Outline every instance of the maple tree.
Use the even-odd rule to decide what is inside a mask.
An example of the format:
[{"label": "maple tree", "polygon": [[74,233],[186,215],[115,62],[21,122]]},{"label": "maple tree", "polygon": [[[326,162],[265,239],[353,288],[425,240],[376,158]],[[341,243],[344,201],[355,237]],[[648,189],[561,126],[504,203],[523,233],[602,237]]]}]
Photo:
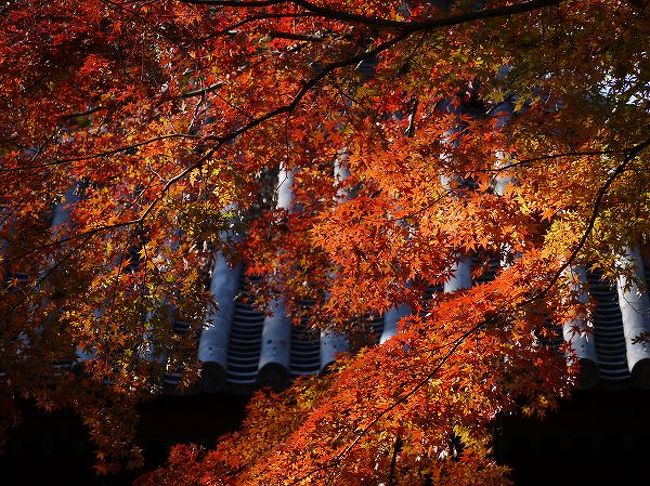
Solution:
[{"label": "maple tree", "polygon": [[[648,150],[650,143],[649,18],[642,0],[416,1],[199,0],[173,1],[16,0],[0,3],[0,139],[2,276],[0,360],[4,428],[14,420],[13,396],[30,397],[44,408],[72,407],[84,418],[97,444],[100,471],[126,460],[137,466],[141,453],[133,443],[136,404],[157,392],[164,372],[182,368],[184,386],[198,378],[200,365],[194,357],[196,338],[211,300],[205,281],[216,251],[245,262],[249,274],[267,277],[257,283],[260,305],[281,294],[296,321],[308,314],[312,326],[355,333],[359,316],[380,314],[400,305],[411,308],[397,335],[380,346],[362,348],[338,361],[329,374],[297,382],[283,394],[259,394],[253,399],[245,427],[206,452],[189,445],[175,448],[169,466],[144,477],[142,483],[340,484],[503,483],[508,472],[491,457],[489,424],[497,415],[518,409],[541,415],[569,392],[577,375],[578,363],[545,343],[565,322],[589,312],[569,274],[579,264],[616,277],[618,257],[627,247],[646,242],[650,229]],[[442,285],[468,254],[483,260],[475,279],[496,258],[503,262],[493,281],[427,300],[428,288]],[[280,168],[294,173],[295,210],[274,209],[267,186]],[[335,183],[334,161],[351,173]],[[176,321],[185,322],[195,333],[173,333]],[[73,371],[56,363],[78,362]]]}]

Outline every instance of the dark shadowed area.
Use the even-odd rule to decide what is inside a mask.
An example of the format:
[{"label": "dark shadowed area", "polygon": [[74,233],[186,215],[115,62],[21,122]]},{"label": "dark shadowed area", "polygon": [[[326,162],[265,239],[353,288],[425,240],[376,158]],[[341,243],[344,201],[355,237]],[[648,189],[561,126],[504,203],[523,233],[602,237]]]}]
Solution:
[{"label": "dark shadowed area", "polygon": [[[562,408],[542,421],[511,416],[502,418],[495,424],[495,452],[500,462],[510,464],[514,469],[513,479],[517,485],[542,484],[616,484],[626,480],[631,484],[640,484],[639,473],[650,454],[650,392],[631,389],[612,391],[598,389],[576,394],[572,400],[563,404]],[[4,454],[0,458],[0,472],[3,486],[33,484],[45,481],[49,484],[77,484],[118,485],[130,483],[139,473],[125,472],[116,476],[96,476],[92,468],[93,450],[81,421],[70,413],[61,412],[46,415],[23,403],[23,422],[12,433]],[[147,470],[163,464],[172,444],[191,442],[211,447],[219,435],[236,429],[242,422],[248,396],[227,394],[184,396],[164,396],[142,407],[138,441],[144,452]]]},{"label": "dark shadowed area", "polygon": [[[80,419],[69,412],[59,412],[45,415],[29,404],[22,403],[22,422],[11,434],[0,460],[0,482],[3,486],[45,484],[87,485],[93,484],[110,486],[128,484],[141,472],[125,472],[116,476],[97,476],[93,470],[94,452],[86,431]],[[163,396],[141,407],[141,420],[138,428],[137,443],[143,449],[145,460],[145,470],[153,468],[164,463],[170,448],[173,444],[193,442],[207,447],[213,447],[217,437],[234,430],[242,423],[248,396],[227,394],[208,394],[189,396]]]}]

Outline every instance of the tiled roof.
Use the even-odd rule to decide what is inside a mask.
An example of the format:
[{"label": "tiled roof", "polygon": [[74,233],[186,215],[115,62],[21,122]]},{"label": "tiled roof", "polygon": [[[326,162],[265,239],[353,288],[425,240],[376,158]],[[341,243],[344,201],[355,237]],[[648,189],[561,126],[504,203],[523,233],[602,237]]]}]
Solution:
[{"label": "tiled roof", "polygon": [[[213,341],[212,347],[227,349],[225,360],[218,362],[198,353],[203,362],[204,370],[201,386],[204,391],[249,389],[262,385],[281,389],[297,376],[322,372],[331,361],[334,353],[348,349],[345,336],[325,331],[317,334],[303,326],[294,327],[284,315],[284,305],[276,305],[271,316],[253,308],[242,299],[248,288],[247,278],[241,278],[240,270],[229,268],[230,276],[238,279],[239,297],[235,298],[232,317],[229,322],[222,314],[215,319],[230,329],[229,333],[218,334],[222,342]],[[646,345],[633,342],[640,332],[637,328],[632,335],[626,328],[626,307],[645,305],[644,310],[638,308],[631,310],[640,317],[641,324],[650,330],[650,320],[647,311],[647,296],[645,291],[622,281],[613,283],[602,280],[599,274],[585,272],[591,297],[595,300],[593,332],[577,333],[575,327],[585,329],[584,323],[565,323],[565,339],[572,341],[573,347],[582,365],[580,384],[584,389],[598,385],[609,388],[627,387],[632,384],[645,388],[650,387],[648,368],[650,361],[650,351]],[[383,342],[397,332],[397,321],[410,311],[403,307],[390,311],[373,321],[372,327],[378,342]],[[448,292],[468,287],[471,267],[479,262],[468,259],[459,262],[454,275],[443,288],[432,288],[431,293],[443,291]],[[473,283],[479,283],[493,278],[499,266],[492,260],[490,269]],[[209,329],[202,337],[200,349],[204,349],[211,336]],[[645,280],[650,281],[650,272],[645,271]],[[621,309],[620,298],[625,298],[625,304]],[[636,263],[642,266],[642,262],[637,258]],[[630,365],[629,359],[636,360]]]},{"label": "tiled roof", "polygon": [[[208,392],[231,386],[269,385],[275,388],[284,388],[294,376],[322,372],[333,361],[337,352],[346,351],[348,347],[345,336],[325,330],[318,335],[307,333],[300,327],[294,328],[285,315],[283,301],[274,301],[265,315],[235,298],[238,289],[247,289],[241,268],[229,268],[222,255],[218,255],[214,269],[211,289],[219,308],[209,317],[199,347],[199,360],[205,364],[201,385]],[[576,289],[582,292],[581,299],[587,302],[590,296],[581,289],[586,288],[596,303],[592,324],[581,319],[563,324],[563,338],[570,343],[575,355],[582,365],[578,385],[588,388],[601,384],[606,387],[626,386],[631,382],[641,387],[650,388],[650,345],[634,341],[643,332],[650,332],[650,304],[646,290],[622,276],[615,283],[606,282],[597,274],[588,274],[582,267],[572,267],[568,270],[577,278]],[[441,288],[431,287],[428,298],[437,292],[452,292],[494,278],[500,263],[495,259],[490,260],[489,269],[472,283],[472,268],[478,264],[476,259],[466,257],[457,262],[450,277]],[[399,319],[411,311],[405,307],[398,307],[375,320],[373,328],[381,343],[395,335]],[[293,172],[280,170],[277,188],[278,209],[292,210],[293,192]],[[639,249],[626,249],[626,254],[619,257],[619,266],[632,269],[639,279],[648,278],[650,272],[645,273]],[[347,178],[346,152],[342,150],[334,163],[334,179],[339,182]],[[497,180],[496,192],[500,195],[507,180]],[[337,197],[343,201],[352,195],[340,190]]]},{"label": "tiled roof", "polygon": [[[243,274],[241,266],[232,267],[219,252],[213,269],[210,289],[218,306],[208,314],[198,345],[198,357],[202,365],[202,376],[198,387],[207,393],[222,390],[247,391],[261,385],[282,389],[295,377],[323,372],[333,361],[337,353],[348,350],[347,337],[329,330],[313,331],[307,321],[296,327],[285,314],[283,301],[279,299],[272,302],[268,310],[260,310],[251,306],[249,278]],[[637,279],[626,280],[625,272],[614,282],[604,281],[600,275],[574,267],[570,269],[588,290],[583,297],[586,302],[590,296],[596,303],[592,324],[579,320],[563,324],[563,336],[571,345],[582,365],[579,383],[584,389],[596,386],[619,388],[633,384],[642,388],[650,388],[650,344],[636,340],[641,333],[650,333],[650,303],[646,289],[640,282],[650,283],[650,267],[644,265],[638,248],[629,248],[619,258],[619,265],[636,271]],[[427,299],[437,292],[452,292],[494,278],[499,266],[498,260],[491,260],[489,270],[472,282],[472,267],[479,263],[476,259],[465,258],[456,263],[453,274],[443,286],[429,288]],[[381,343],[395,335],[399,319],[411,312],[403,305],[371,320],[372,338]],[[276,191],[278,208],[292,211],[293,191],[293,174],[289,171],[281,171]],[[335,180],[340,182],[349,175],[346,165],[346,152],[341,150],[335,162]],[[181,371],[167,373],[162,381],[172,391],[181,380]],[[65,221],[67,213],[63,204],[55,208],[53,228]],[[175,331],[181,333],[189,331],[187,323],[175,322]],[[352,196],[340,189],[337,198],[342,201]],[[75,201],[74,191],[66,197],[71,202]],[[78,361],[89,358],[80,354]],[[509,182],[496,180],[503,185]],[[66,363],[55,366],[72,366]],[[0,379],[5,374],[0,369]]]},{"label": "tiled roof", "polygon": [[[620,278],[618,282],[609,282],[601,280],[601,275],[590,273],[588,277],[589,291],[595,302],[593,342],[595,350],[595,358],[583,361],[585,386],[594,385],[598,379],[605,386],[615,388],[624,387],[631,383],[642,388],[650,388],[650,346],[643,342],[634,342],[640,333],[650,331],[650,309],[647,290]],[[637,251],[633,258],[636,264],[637,276],[647,286],[650,282],[650,269],[644,265]]]},{"label": "tiled roof", "polygon": [[[333,332],[310,329],[307,322],[295,326],[285,314],[283,302],[274,300],[268,314],[250,305],[250,277],[243,276],[239,269],[223,269],[218,261],[214,268],[229,272],[233,279],[239,279],[238,291],[232,300],[232,310],[225,306],[226,312],[233,312],[229,320],[221,307],[211,318],[229,329],[229,333],[214,332],[214,325],[208,324],[199,344],[199,357],[203,362],[203,370],[200,385],[203,391],[211,392],[221,390],[245,391],[261,386],[270,386],[276,389],[284,389],[296,376],[313,375],[325,370],[338,352],[346,351],[348,347],[347,339],[343,335]],[[376,343],[384,331],[384,318],[368,319],[372,337]],[[220,349],[227,349],[225,356],[214,351]],[[215,295],[219,303],[219,293]]]}]

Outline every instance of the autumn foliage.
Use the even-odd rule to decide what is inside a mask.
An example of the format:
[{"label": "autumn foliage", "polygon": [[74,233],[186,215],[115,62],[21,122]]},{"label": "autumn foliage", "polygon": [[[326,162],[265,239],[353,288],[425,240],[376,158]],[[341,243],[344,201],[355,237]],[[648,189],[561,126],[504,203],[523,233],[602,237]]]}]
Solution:
[{"label": "autumn foliage", "polygon": [[[182,369],[182,386],[190,386],[201,374],[194,348],[211,298],[206,286],[213,256],[219,250],[257,276],[258,306],[281,294],[296,321],[308,314],[311,326],[359,334],[359,316],[378,315],[399,304],[414,311],[401,322],[401,332],[382,346],[366,347],[362,339],[327,375],[298,381],[282,395],[260,392],[252,402],[244,430],[219,440],[214,451],[178,445],[167,466],[140,479],[145,484],[418,484],[502,484],[508,472],[492,458],[490,425],[497,415],[516,411],[541,415],[568,394],[578,372],[567,348],[550,345],[563,323],[587,312],[565,270],[577,264],[614,276],[616,256],[627,246],[646,242],[650,231],[649,159],[650,113],[649,17],[646,2],[601,0],[458,1],[202,0],[170,1],[15,0],[0,4],[0,228],[2,287],[0,323],[1,418],[10,424],[14,397],[29,397],[45,408],[71,407],[84,418],[98,447],[98,468],[105,471],[119,464],[139,465],[140,453],[133,441],[136,404],[159,392],[164,373]],[[495,278],[465,291],[428,296],[449,278],[459,258],[476,258],[475,281],[500,261]],[[275,209],[272,189],[279,168],[294,171],[295,210]],[[350,178],[334,181],[334,162],[350,170]],[[188,324],[192,333],[174,333],[177,321]]]}]

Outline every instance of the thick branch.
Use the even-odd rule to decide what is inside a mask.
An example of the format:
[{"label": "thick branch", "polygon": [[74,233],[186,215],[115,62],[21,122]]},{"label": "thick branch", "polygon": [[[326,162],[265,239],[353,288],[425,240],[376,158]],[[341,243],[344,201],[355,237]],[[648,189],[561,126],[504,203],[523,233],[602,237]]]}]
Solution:
[{"label": "thick branch", "polygon": [[285,4],[292,4],[325,18],[350,23],[361,24],[374,27],[393,29],[403,32],[411,32],[433,30],[440,28],[486,19],[509,16],[533,11],[551,6],[557,6],[566,0],[534,0],[518,4],[477,11],[448,17],[423,20],[405,21],[400,21],[368,16],[334,9],[318,5],[306,0],[262,0],[254,1],[212,0],[182,0],[186,3],[200,5],[207,5],[237,8],[263,8]]}]

